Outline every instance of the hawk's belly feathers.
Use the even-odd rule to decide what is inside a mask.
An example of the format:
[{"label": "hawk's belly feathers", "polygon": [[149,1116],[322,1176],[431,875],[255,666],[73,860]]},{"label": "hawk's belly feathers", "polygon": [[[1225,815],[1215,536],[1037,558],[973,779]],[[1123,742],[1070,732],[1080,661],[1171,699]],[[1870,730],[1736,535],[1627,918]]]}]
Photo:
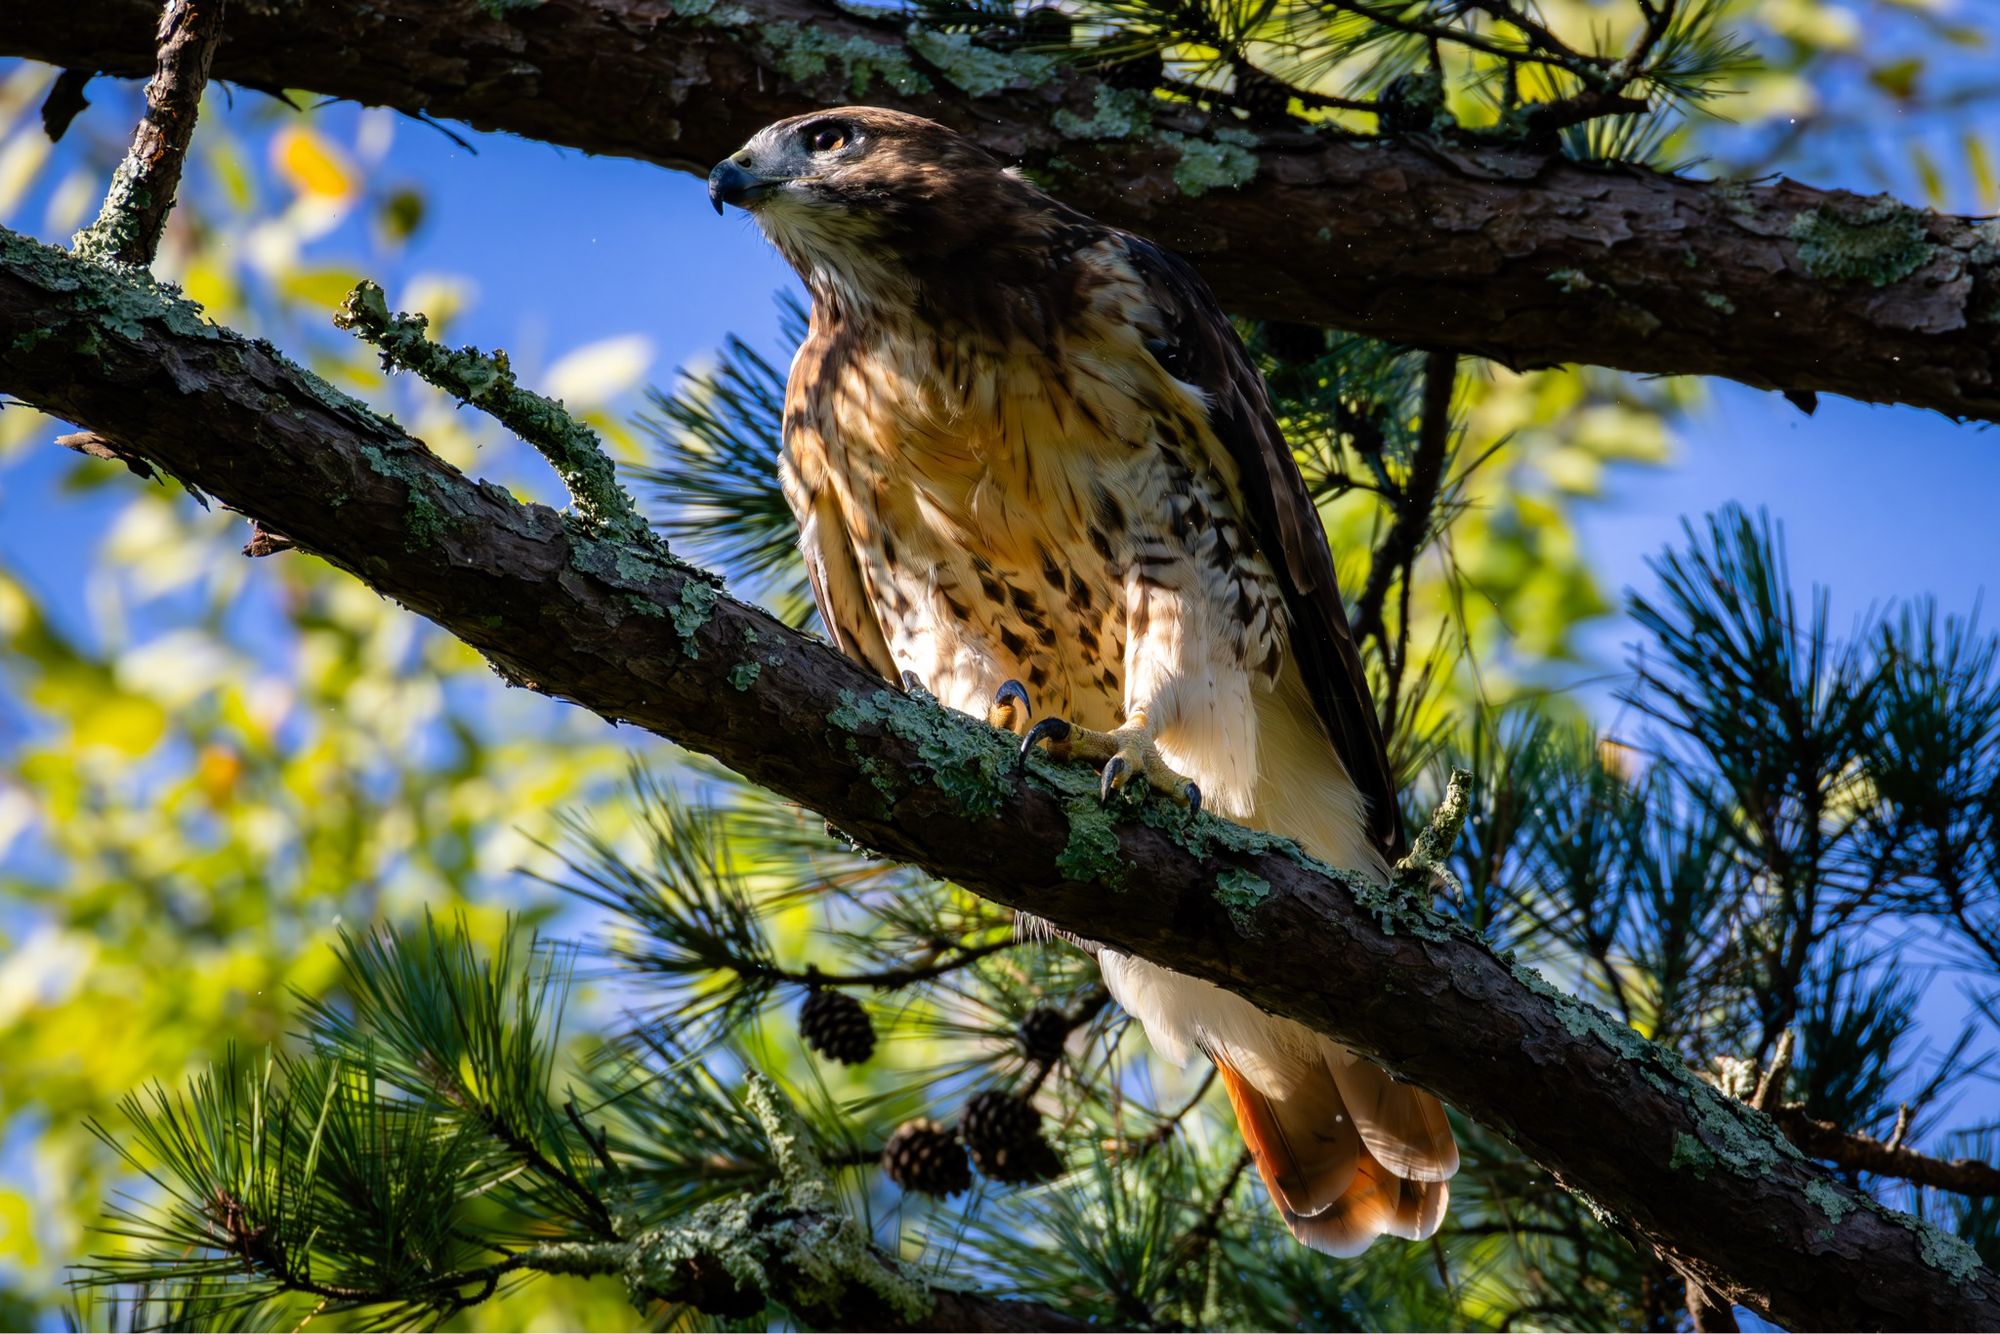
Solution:
[{"label": "hawk's belly feathers", "polygon": [[[815,395],[814,428],[788,436],[789,466],[817,471],[836,500],[862,583],[897,670],[915,673],[946,705],[982,715],[999,684],[1012,677],[1027,685],[1035,712],[1108,731],[1145,706],[1166,759],[1199,783],[1210,805],[1241,818],[1251,815],[1258,762],[1256,697],[1277,687],[1285,653],[1282,600],[1264,557],[1248,547],[1232,462],[1209,434],[1199,397],[1152,362],[1134,331],[1106,331],[1107,346],[1048,351],[1018,345],[999,355],[904,339],[850,359],[833,392]],[[898,359],[913,345],[937,353],[912,366]]]}]

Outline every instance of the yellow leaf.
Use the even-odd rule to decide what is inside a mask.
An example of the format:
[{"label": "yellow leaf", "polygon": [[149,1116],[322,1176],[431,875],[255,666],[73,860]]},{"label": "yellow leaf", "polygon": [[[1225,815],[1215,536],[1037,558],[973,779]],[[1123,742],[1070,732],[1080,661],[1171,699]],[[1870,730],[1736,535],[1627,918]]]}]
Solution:
[{"label": "yellow leaf", "polygon": [[114,695],[103,699],[81,716],[75,725],[72,742],[79,748],[109,748],[130,757],[137,757],[151,750],[164,735],[168,721],[164,710],[148,700],[126,695]]},{"label": "yellow leaf", "polygon": [[1997,179],[1993,160],[1985,140],[1975,133],[1967,132],[1963,139],[1968,169],[1974,188],[1978,209],[1989,212],[2000,207],[2000,179]]},{"label": "yellow leaf", "polygon": [[299,195],[341,200],[350,198],[359,191],[358,174],[341,150],[324,137],[305,127],[289,125],[273,136],[270,150],[273,168]]},{"label": "yellow leaf", "polygon": [[331,310],[337,308],[359,280],[360,275],[342,268],[300,268],[281,273],[277,285],[281,293],[316,309]]},{"label": "yellow leaf", "polygon": [[0,1191],[0,1256],[6,1257],[15,1267],[32,1270],[41,1266],[41,1253],[32,1222],[36,1209],[27,1196],[17,1190]]},{"label": "yellow leaf", "polygon": [[256,192],[251,170],[237,141],[210,133],[206,138],[206,161],[229,207],[238,213],[247,213],[255,206]]},{"label": "yellow leaf", "polygon": [[0,147],[0,218],[9,217],[34,181],[50,152],[51,144],[39,128],[30,126]]},{"label": "yellow leaf", "polygon": [[1933,157],[1920,146],[1914,146],[1911,153],[1913,166],[1918,176],[1925,199],[1932,208],[1939,208],[1944,205],[1945,186],[1941,170]]},{"label": "yellow leaf", "polygon": [[238,302],[238,286],[233,272],[218,255],[199,251],[177,277],[188,297],[218,318],[235,309]]}]

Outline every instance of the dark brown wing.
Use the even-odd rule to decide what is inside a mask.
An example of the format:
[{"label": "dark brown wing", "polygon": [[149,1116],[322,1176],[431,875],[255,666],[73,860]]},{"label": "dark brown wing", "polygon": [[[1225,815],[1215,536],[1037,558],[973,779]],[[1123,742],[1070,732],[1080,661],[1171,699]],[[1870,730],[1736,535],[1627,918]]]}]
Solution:
[{"label": "dark brown wing", "polygon": [[1278,428],[1263,381],[1206,284],[1185,260],[1139,237],[1118,232],[1130,265],[1141,277],[1167,328],[1156,354],[1171,373],[1208,395],[1210,427],[1237,463],[1250,514],[1251,535],[1277,572],[1291,620],[1292,643],[1317,711],[1347,771],[1368,802],[1370,836],[1392,862],[1404,853],[1404,839],[1391,771],[1365,675],[1343,605],[1327,536],[1292,454]]}]

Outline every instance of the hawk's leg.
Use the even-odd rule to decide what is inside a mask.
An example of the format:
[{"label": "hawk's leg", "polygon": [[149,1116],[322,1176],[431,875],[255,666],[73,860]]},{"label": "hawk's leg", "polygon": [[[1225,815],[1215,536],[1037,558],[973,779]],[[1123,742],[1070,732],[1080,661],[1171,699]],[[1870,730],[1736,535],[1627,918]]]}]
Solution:
[{"label": "hawk's leg", "polygon": [[1106,800],[1140,776],[1151,789],[1162,792],[1198,812],[1201,801],[1199,786],[1171,768],[1160,755],[1144,711],[1131,714],[1122,726],[1106,733],[1077,726],[1059,718],[1043,718],[1029,729],[1023,741],[1023,754],[1040,742],[1046,742],[1049,754],[1058,759],[1076,759],[1102,764],[1100,794]]}]

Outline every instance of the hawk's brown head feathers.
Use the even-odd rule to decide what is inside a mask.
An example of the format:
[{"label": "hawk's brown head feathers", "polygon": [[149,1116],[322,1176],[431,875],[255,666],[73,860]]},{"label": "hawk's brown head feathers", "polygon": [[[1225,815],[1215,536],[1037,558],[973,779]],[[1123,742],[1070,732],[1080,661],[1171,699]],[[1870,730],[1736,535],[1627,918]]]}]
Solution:
[{"label": "hawk's brown head feathers", "polygon": [[891,310],[920,302],[931,311],[980,323],[997,288],[1021,293],[1054,278],[1051,256],[1063,231],[1088,229],[1088,220],[1049,197],[971,140],[925,118],[879,108],[846,107],[776,121],[713,170],[708,180],[711,200],[743,206],[821,301]]}]

